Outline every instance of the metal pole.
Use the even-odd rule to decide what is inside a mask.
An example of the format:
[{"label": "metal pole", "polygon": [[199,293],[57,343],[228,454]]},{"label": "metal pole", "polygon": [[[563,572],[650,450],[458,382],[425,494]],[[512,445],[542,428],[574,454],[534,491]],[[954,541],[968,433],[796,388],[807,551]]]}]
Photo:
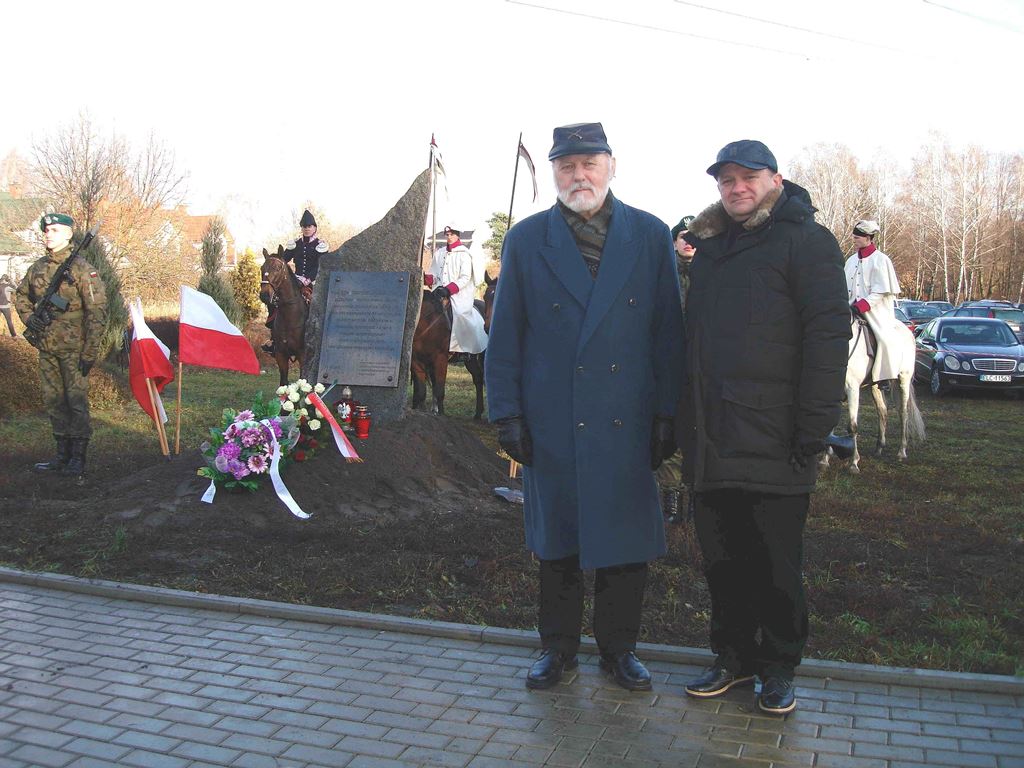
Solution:
[{"label": "metal pole", "polygon": [[511,228],[512,224],[512,215],[516,185],[519,160],[520,158],[519,148],[521,145],[522,132],[520,132],[517,144],[515,167],[508,219],[507,226],[507,230]]}]

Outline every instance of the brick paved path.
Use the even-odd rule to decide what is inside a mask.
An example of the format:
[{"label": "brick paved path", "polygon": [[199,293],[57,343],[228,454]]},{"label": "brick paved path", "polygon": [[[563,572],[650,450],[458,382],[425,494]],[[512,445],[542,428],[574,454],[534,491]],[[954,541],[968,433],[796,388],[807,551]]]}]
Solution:
[{"label": "brick paved path", "polygon": [[656,683],[653,693],[626,693],[602,676],[592,655],[582,657],[580,671],[550,692],[528,692],[522,683],[534,641],[526,634],[289,606],[270,617],[249,612],[265,604],[212,597],[178,601],[170,590],[140,590],[158,603],[122,598],[136,588],[107,584],[106,595],[77,591],[84,583],[64,577],[34,576],[0,569],[0,766],[168,766],[498,766],[533,765],[640,768],[660,766],[807,766],[896,768],[900,766],[1024,766],[1024,681],[984,676],[922,675],[926,687],[896,682],[908,678],[873,668],[831,665],[832,676],[798,677],[799,710],[784,721],[753,712],[750,688],[711,702],[686,699],[681,687],[704,659],[662,646],[643,649]]}]

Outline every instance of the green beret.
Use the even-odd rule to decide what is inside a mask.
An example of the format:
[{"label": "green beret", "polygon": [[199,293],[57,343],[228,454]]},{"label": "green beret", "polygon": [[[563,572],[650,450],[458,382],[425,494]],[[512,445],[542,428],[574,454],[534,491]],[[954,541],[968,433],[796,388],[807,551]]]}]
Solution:
[{"label": "green beret", "polygon": [[66,214],[58,213],[51,213],[49,214],[44,214],[40,220],[40,229],[45,231],[46,226],[54,224],[60,224],[73,227],[74,223],[72,217]]}]

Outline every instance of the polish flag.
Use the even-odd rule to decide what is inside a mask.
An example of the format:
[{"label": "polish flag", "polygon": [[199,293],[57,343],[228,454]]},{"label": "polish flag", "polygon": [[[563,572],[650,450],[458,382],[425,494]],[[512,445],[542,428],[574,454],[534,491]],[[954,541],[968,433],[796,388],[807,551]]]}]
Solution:
[{"label": "polish flag", "polygon": [[137,297],[129,306],[133,327],[133,335],[129,356],[129,381],[132,392],[142,408],[150,417],[155,419],[153,406],[147,384],[147,378],[152,380],[156,390],[154,399],[161,423],[166,423],[168,419],[159,394],[174,378],[173,369],[169,360],[169,349],[153,333],[145,322],[141,300]]},{"label": "polish flag", "polygon": [[179,346],[179,362],[186,364],[239,371],[255,375],[260,373],[259,363],[247,339],[227,318],[213,298],[190,287],[182,285],[180,297]]}]

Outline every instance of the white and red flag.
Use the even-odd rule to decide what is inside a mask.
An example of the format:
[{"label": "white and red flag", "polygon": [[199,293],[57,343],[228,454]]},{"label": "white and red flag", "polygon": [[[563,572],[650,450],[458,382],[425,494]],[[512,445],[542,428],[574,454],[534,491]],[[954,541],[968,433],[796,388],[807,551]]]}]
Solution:
[{"label": "white and red flag", "polygon": [[179,362],[186,364],[232,370],[258,375],[260,371],[259,363],[246,337],[231,323],[212,297],[187,286],[181,285],[179,336]]},{"label": "white and red flag", "polygon": [[533,190],[533,202],[536,202],[538,195],[538,187],[535,167],[531,157],[522,142],[520,140],[518,148],[518,154],[525,162],[531,174]]},{"label": "white and red flag", "polygon": [[[174,378],[173,370],[169,358],[169,349],[153,333],[145,322],[141,300],[137,297],[129,306],[133,327],[133,334],[129,355],[129,381],[132,392],[142,409],[154,420],[154,403],[161,423],[167,423],[167,417],[159,394]],[[147,380],[151,379],[155,388],[152,400]]]}]

